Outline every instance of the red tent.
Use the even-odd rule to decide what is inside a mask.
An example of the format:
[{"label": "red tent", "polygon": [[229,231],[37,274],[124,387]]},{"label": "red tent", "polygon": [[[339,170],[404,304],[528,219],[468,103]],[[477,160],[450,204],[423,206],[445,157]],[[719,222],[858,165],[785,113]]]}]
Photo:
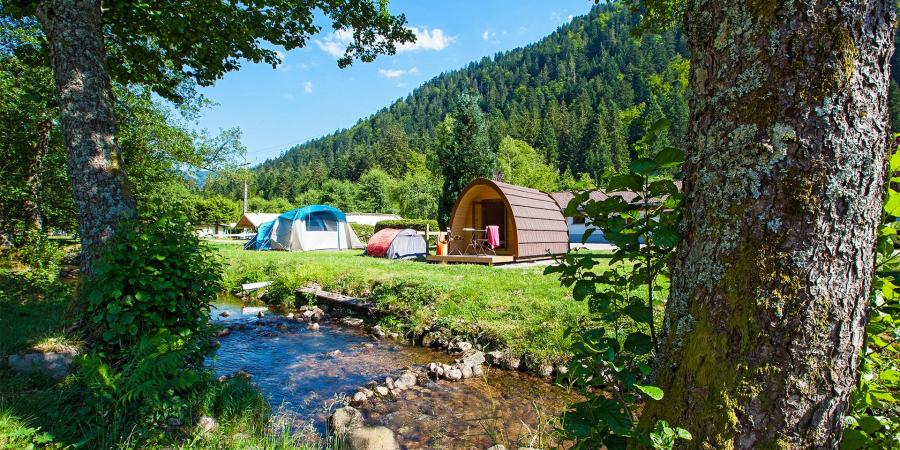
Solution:
[{"label": "red tent", "polygon": [[399,229],[385,228],[372,235],[367,244],[366,253],[368,256],[379,257],[385,257],[395,237],[403,230]]}]

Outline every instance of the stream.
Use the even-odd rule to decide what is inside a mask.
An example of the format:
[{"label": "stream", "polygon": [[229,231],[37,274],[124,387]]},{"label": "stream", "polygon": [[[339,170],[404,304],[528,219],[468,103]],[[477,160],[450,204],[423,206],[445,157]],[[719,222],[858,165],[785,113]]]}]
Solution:
[{"label": "stream", "polygon": [[[257,309],[243,309],[238,299],[218,302],[212,312],[213,319],[229,327],[231,334],[219,338],[221,345],[209,363],[217,375],[230,375],[240,370],[250,373],[278,414],[289,417],[294,428],[304,427],[323,434],[331,405],[337,400],[344,400],[367,382],[397,376],[407,366],[419,366],[432,362],[452,363],[453,357],[444,353],[391,340],[375,340],[359,329],[329,322],[321,322],[319,331],[307,330],[306,323],[290,321],[279,315],[267,312],[262,320],[256,317]],[[360,407],[369,425],[383,425],[394,431],[402,448],[486,448],[496,443],[502,443],[513,449],[520,447],[540,447],[550,444],[554,420],[575,397],[563,389],[529,375],[486,367],[484,377],[457,382],[434,381],[403,391],[398,401],[382,400]],[[220,317],[221,311],[229,311],[230,317]]]}]

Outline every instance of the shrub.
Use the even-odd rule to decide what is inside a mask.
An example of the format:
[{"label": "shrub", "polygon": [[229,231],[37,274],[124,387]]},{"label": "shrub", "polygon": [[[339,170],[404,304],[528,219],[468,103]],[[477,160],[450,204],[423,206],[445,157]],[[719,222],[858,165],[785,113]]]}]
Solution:
[{"label": "shrub", "polygon": [[165,329],[184,341],[188,352],[198,361],[204,356],[200,343],[206,337],[203,333],[208,323],[210,304],[222,288],[219,257],[195,236],[187,225],[165,218],[149,222],[125,222],[93,268],[94,275],[84,284],[81,297],[86,299],[83,312],[85,319],[93,324],[98,339],[94,347],[108,362],[115,363],[122,353],[127,353],[140,337],[154,335]]},{"label": "shrub", "polygon": [[405,229],[408,228],[420,231],[426,231],[426,224],[430,231],[438,231],[439,227],[436,220],[426,219],[401,219],[397,220],[384,220],[377,223],[374,228],[375,232],[385,228]]},{"label": "shrub", "polygon": [[203,366],[203,358],[211,352],[209,318],[210,304],[221,289],[220,263],[218,257],[194,235],[186,224],[165,218],[155,220],[124,222],[93,268],[93,275],[81,286],[82,320],[91,327],[88,353],[81,360],[79,375],[91,398],[79,411],[83,420],[94,423],[95,434],[86,438],[108,439],[126,435],[142,440],[161,434],[160,424],[168,418],[185,416],[189,398],[203,388],[210,375]]},{"label": "shrub", "polygon": [[359,238],[365,245],[368,241],[375,232],[375,226],[369,225],[368,224],[350,223],[350,225]]},{"label": "shrub", "polygon": [[[431,315],[426,312],[426,308],[447,293],[440,288],[429,284],[399,281],[392,281],[384,283],[379,283],[372,287],[372,291],[368,298],[376,305],[378,309],[403,322],[408,326],[415,328],[420,327],[431,320]],[[396,328],[398,324],[390,324],[392,328]]]}]

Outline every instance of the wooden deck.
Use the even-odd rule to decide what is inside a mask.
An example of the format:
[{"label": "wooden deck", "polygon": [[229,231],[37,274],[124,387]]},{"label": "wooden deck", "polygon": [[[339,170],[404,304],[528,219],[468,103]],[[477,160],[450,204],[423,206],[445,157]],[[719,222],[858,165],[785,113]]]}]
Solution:
[{"label": "wooden deck", "polygon": [[497,264],[505,264],[515,262],[515,258],[510,255],[429,255],[425,258],[428,262],[439,263],[457,263],[480,264],[492,265]]}]

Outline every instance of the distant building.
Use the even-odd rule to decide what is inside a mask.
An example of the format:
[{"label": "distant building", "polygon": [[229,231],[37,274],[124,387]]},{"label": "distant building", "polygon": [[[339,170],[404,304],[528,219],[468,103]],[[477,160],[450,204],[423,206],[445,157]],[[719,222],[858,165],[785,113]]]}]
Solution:
[{"label": "distant building", "polygon": [[396,214],[374,213],[365,213],[351,212],[346,214],[346,219],[348,223],[354,223],[375,226],[379,221],[388,220],[399,220],[403,218]]},{"label": "distant building", "polygon": [[244,213],[236,224],[235,228],[242,230],[257,232],[260,224],[274,220],[280,215],[277,213]]}]

